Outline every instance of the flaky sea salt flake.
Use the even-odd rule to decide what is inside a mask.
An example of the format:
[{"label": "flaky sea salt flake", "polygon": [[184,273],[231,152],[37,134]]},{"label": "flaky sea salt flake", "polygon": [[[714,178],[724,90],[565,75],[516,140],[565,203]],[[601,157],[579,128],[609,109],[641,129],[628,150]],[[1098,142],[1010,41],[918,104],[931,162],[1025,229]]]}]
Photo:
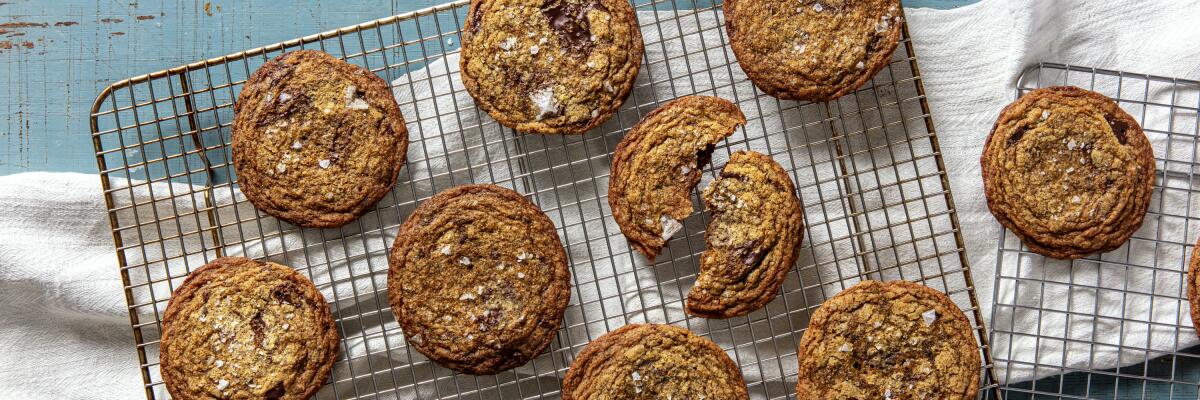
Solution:
[{"label": "flaky sea salt flake", "polygon": [[679,221],[663,214],[660,218],[660,223],[662,226],[662,232],[661,237],[664,241],[668,240],[676,233],[684,227]]},{"label": "flaky sea salt flake", "polygon": [[930,326],[936,321],[937,317],[936,310],[932,309],[925,311],[922,315],[923,321],[925,326]]},{"label": "flaky sea salt flake", "polygon": [[554,96],[553,88],[547,87],[538,90],[530,94],[530,99],[533,105],[536,107],[537,113],[535,117],[536,120],[541,120],[547,117],[551,117],[558,114],[559,105]]}]

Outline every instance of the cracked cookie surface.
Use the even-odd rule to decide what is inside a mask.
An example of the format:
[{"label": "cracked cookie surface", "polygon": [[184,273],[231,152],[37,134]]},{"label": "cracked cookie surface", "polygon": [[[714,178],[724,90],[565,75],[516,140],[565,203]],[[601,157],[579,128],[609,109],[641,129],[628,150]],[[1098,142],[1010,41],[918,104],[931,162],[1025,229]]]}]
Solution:
[{"label": "cracked cookie surface", "polygon": [[591,341],[572,363],[563,381],[563,400],[650,399],[674,398],[685,399],[734,400],[749,399],[745,383],[738,367],[718,345],[686,329],[670,325],[650,324],[630,324]]},{"label": "cracked cookie surface", "polygon": [[240,189],[258,209],[299,226],[328,228],[340,226],[357,218],[390,191],[405,161],[408,140],[405,122],[386,82],[367,69],[355,66],[318,51],[302,50],[286,53],[265,63],[249,78],[236,101],[231,144],[235,171]]},{"label": "cracked cookie surface", "polygon": [[479,106],[501,124],[522,132],[549,134],[580,134],[601,124],[612,116],[631,91],[640,66],[643,50],[642,38],[632,5],[623,0],[472,0],[464,33],[460,67],[463,84]]},{"label": "cracked cookie surface", "polygon": [[1141,225],[1150,203],[1156,171],[1150,143],[1135,119],[1119,108],[1116,103],[1101,94],[1074,87],[1050,87],[1029,92],[1003,110],[985,144],[981,158],[981,168],[986,199],[990,210],[1000,223],[1013,232],[1033,251],[1049,257],[1071,259],[1114,249],[1126,242]]},{"label": "cracked cookie surface", "polygon": [[966,317],[945,294],[917,283],[902,281],[885,282],[863,281],[829,299],[818,308],[802,338],[798,351],[799,365],[797,399],[867,398],[914,399],[974,399],[978,391],[982,363],[970,323]]},{"label": "cracked cookie surface", "polygon": [[726,0],[724,8],[731,47],[740,65],[754,84],[768,94],[785,99],[816,101],[827,101],[843,96],[859,88],[889,63],[902,33],[903,15],[899,0]]},{"label": "cracked cookie surface", "polygon": [[682,228],[682,221],[692,213],[692,204],[688,195],[699,182],[703,167],[709,163],[711,154],[717,144],[731,134],[737,126],[746,124],[745,117],[736,105],[719,97],[701,96],[686,96],[669,102],[651,112],[627,132],[613,154],[608,199],[614,218],[631,245],[652,261],[675,233]]},{"label": "cracked cookie surface", "polygon": [[278,264],[235,257],[218,258],[190,274],[181,286],[173,293],[164,316],[160,352],[161,372],[168,391],[174,399],[221,399],[244,398],[275,399],[306,399],[317,393],[329,375],[337,355],[338,334],[325,299],[312,282],[291,268]]},{"label": "cracked cookie surface", "polygon": [[733,154],[718,176],[704,192],[705,204],[713,215],[706,230],[706,248],[701,258],[700,273],[687,298],[686,311],[693,315],[711,318],[728,318],[747,314],[764,306],[778,294],[786,275],[797,258],[803,234],[803,211],[790,177],[784,169],[769,156],[751,151],[740,151]]},{"label": "cracked cookie surface", "polygon": [[477,375],[493,374],[525,364],[545,350],[557,332],[570,297],[570,277],[565,253],[553,224],[539,208],[514,191],[493,185],[466,185],[445,190],[422,203],[401,226],[389,257],[388,292],[391,307],[410,345],[432,360],[455,371]]}]

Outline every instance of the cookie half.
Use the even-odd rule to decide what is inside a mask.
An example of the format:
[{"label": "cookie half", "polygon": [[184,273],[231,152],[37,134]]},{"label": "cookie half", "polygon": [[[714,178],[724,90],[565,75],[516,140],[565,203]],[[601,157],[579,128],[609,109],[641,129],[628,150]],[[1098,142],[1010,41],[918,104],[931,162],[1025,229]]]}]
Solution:
[{"label": "cookie half", "polygon": [[291,268],[278,264],[236,257],[217,258],[191,274],[172,294],[163,319],[160,349],[161,373],[168,391],[174,399],[254,398],[269,399],[306,399],[316,394],[329,376],[337,355],[338,334],[325,299],[312,282]]},{"label": "cookie half", "polygon": [[751,151],[740,151],[733,154],[718,176],[704,192],[705,203],[712,216],[706,230],[706,248],[701,258],[700,273],[687,298],[685,311],[693,315],[711,318],[728,318],[747,314],[764,306],[778,294],[786,275],[798,256],[803,233],[803,210],[790,177],[786,171],[769,156]]},{"label": "cookie half", "polygon": [[721,348],[711,341],[680,327],[656,324],[631,324],[592,340],[572,363],[563,381],[562,398],[566,400],[579,399],[655,399],[659,398],[733,400],[749,398],[745,383],[738,367]]},{"label": "cookie half", "polygon": [[1126,242],[1141,225],[1150,203],[1156,171],[1154,157],[1150,143],[1137,122],[1114,102],[1101,94],[1074,87],[1050,87],[1029,92],[1003,110],[988,137],[981,156],[981,166],[985,195],[989,208],[999,222],[1014,233],[1033,251],[1049,257],[1071,259],[1114,249]]},{"label": "cookie half", "polygon": [[493,185],[466,185],[445,190],[419,205],[401,227],[389,257],[388,293],[391,307],[410,345],[433,361],[458,372],[478,375],[493,374],[525,364],[545,350],[559,328],[570,297],[570,277],[565,253],[553,224],[539,208],[514,191]]},{"label": "cookie half", "polygon": [[233,163],[240,189],[257,208],[271,215],[302,227],[337,227],[356,219],[390,191],[405,160],[408,142],[405,122],[386,82],[367,69],[355,66],[318,51],[302,50],[286,53],[265,63],[246,82],[236,102],[232,133]]},{"label": "cookie half", "polygon": [[864,85],[880,70],[888,64],[902,34],[903,14],[899,0],[726,0],[724,4],[726,27],[735,56],[751,81],[767,94],[784,99],[815,101],[828,101],[845,95]]},{"label": "cookie half", "polygon": [[702,169],[708,164],[716,144],[730,135],[738,126],[746,123],[746,119],[738,107],[728,100],[709,96],[687,96],[669,102],[648,114],[625,135],[613,154],[608,199],[614,218],[631,245],[652,261],[672,236],[682,227],[681,221],[693,212],[689,194],[699,182]]},{"label": "cookie half", "polygon": [[501,124],[521,132],[549,134],[581,134],[609,119],[630,93],[639,69],[643,51],[642,38],[632,6],[626,0],[472,0],[464,32],[460,63],[461,77],[465,87],[479,106]]},{"label": "cookie half", "polygon": [[979,388],[981,360],[969,320],[945,294],[917,283],[902,281],[885,282],[863,281],[827,300],[814,314],[799,346],[798,355],[799,361],[797,399],[869,398],[916,399],[975,399]]}]

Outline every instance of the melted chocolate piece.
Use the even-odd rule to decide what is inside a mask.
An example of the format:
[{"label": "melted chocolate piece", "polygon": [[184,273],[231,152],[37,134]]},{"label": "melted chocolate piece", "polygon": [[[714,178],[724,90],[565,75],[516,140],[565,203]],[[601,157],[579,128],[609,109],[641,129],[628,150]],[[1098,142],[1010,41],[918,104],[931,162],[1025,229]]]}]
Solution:
[{"label": "melted chocolate piece", "polygon": [[[761,241],[757,240],[753,240],[742,244],[729,254],[731,257],[730,262],[739,262],[747,266],[756,267],[761,264],[768,250],[759,248]],[[748,274],[751,270],[747,269],[744,273]]]},{"label": "melted chocolate piece", "polygon": [[254,315],[250,322],[251,324],[251,329],[253,333],[256,346],[261,348],[265,342],[265,337],[264,333],[265,327],[261,312]]},{"label": "melted chocolate piece", "polygon": [[294,283],[286,282],[273,288],[271,293],[272,297],[281,302],[294,305],[298,303],[297,299],[300,297],[299,290]]},{"label": "melted chocolate piece", "polygon": [[468,22],[469,31],[473,34],[479,31],[482,20],[482,15],[483,13],[481,3],[474,6]]},{"label": "melted chocolate piece", "polygon": [[601,5],[594,1],[584,4],[569,2],[565,0],[545,0],[541,8],[543,14],[548,20],[549,26],[558,36],[562,45],[576,55],[587,55],[594,45],[591,36],[589,22],[587,18],[587,12],[593,9],[604,9]]},{"label": "melted chocolate piece", "polygon": [[1105,117],[1111,128],[1114,135],[1122,145],[1127,144],[1127,137],[1126,133],[1129,127],[1129,124],[1123,121],[1116,119],[1114,115],[1108,114]]},{"label": "melted chocolate piece", "polygon": [[286,394],[284,386],[282,382],[279,382],[264,394],[264,398],[270,400],[277,400],[282,398]]},{"label": "melted chocolate piece", "polygon": [[1011,147],[1015,144],[1020,141],[1020,140],[1028,129],[1026,126],[1019,126],[1013,135],[1009,137],[1007,141],[1007,145]]},{"label": "melted chocolate piece", "polygon": [[708,144],[704,149],[697,153],[697,162],[694,169],[697,170],[702,170],[706,165],[710,163],[712,154],[715,149],[715,144]]}]

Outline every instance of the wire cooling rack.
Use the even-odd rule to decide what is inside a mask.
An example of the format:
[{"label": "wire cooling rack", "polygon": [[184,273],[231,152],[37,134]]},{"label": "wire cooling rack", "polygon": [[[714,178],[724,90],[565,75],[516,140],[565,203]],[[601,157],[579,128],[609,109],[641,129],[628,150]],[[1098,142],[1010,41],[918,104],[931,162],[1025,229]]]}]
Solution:
[{"label": "wire cooling rack", "polygon": [[1049,259],[1028,251],[1014,234],[1004,229],[999,242],[992,325],[993,353],[1008,398],[1095,398],[1196,398],[1200,379],[1200,341],[1191,323],[1186,284],[1187,259],[1200,231],[1200,193],[1195,189],[1200,168],[1197,160],[1200,105],[1200,82],[1068,65],[1043,63],[1024,72],[1017,83],[1018,95],[1047,86],[1073,85],[1108,95],[1140,123],[1152,143],[1158,172],[1149,211],[1142,225],[1129,242],[1117,250],[1073,261]]},{"label": "wire cooling rack", "polygon": [[[988,394],[996,387],[985,332],[942,159],[908,32],[889,65],[863,88],[834,102],[814,104],[782,101],[760,94],[746,79],[728,47],[718,3],[683,0],[635,1],[646,47],[645,61],[632,94],[612,120],[582,136],[521,135],[499,126],[475,107],[457,77],[457,46],[468,3],[461,1],[115,82],[100,94],[91,113],[94,142],[148,399],[167,397],[157,365],[161,317],[172,291],[189,272],[218,256],[237,255],[268,259],[295,267],[311,278],[330,301],[342,339],[339,359],[319,399],[424,398],[522,399],[559,397],[560,381],[570,363],[590,340],[628,323],[653,322],[682,325],[717,342],[741,367],[753,399],[776,399],[792,397],[797,368],[796,347],[812,312],[825,299],[862,279],[911,279],[946,292],[972,321],[984,361],[981,385]],[[700,186],[709,183],[733,151],[748,148],[768,153],[792,174],[805,208],[806,233],[800,257],[776,300],[748,316],[723,320],[690,319],[682,310],[683,299],[696,277],[707,217],[697,192],[692,193],[696,210],[653,265],[631,250],[610,216],[606,198],[610,155],[626,130],[663,101],[695,93],[722,96],[739,104],[750,121],[718,148]],[[464,376],[435,365],[409,347],[390,310],[386,298],[387,252],[398,226],[420,201],[454,185],[485,182],[513,188],[537,203],[554,221],[572,263],[573,289],[563,326],[547,352],[523,367],[493,376]],[[410,130],[409,158],[393,192],[359,220],[337,229],[300,229],[256,211],[238,191],[229,148],[232,103],[247,76],[271,57],[300,48],[319,49],[371,70],[390,81]]]}]

